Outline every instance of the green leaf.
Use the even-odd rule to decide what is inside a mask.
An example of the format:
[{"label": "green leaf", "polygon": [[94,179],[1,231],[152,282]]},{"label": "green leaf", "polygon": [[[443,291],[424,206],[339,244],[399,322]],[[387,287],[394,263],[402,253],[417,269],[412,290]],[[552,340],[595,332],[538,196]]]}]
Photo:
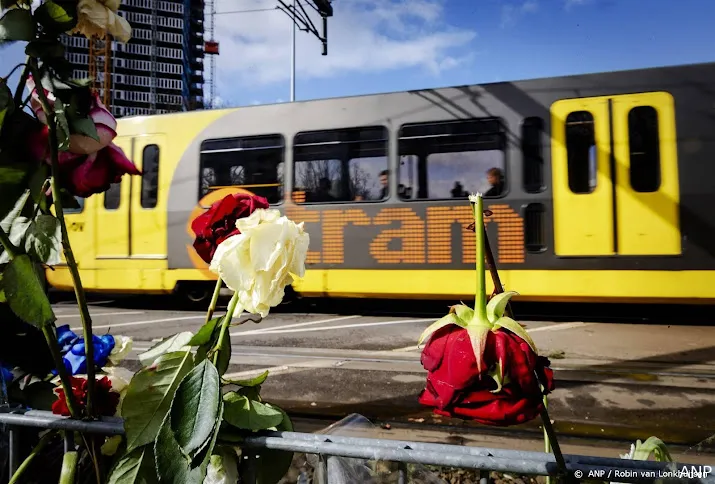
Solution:
[{"label": "green leaf", "polygon": [[10,41],[30,41],[35,39],[35,22],[30,11],[26,9],[13,9],[7,11],[4,16],[0,19],[0,43]]},{"label": "green leaf", "polygon": [[223,413],[223,403],[219,400],[216,418],[210,431],[211,435],[209,444],[192,460],[187,460],[172,431],[172,411],[168,413],[162,424],[154,446],[155,460],[155,467],[162,483],[173,484],[203,484],[207,469],[219,432],[219,427]]},{"label": "green leaf", "polygon": [[59,220],[51,214],[39,214],[34,222],[31,222],[26,233],[25,244],[25,251],[30,255],[35,257],[40,261],[50,266],[56,265],[61,262],[60,254],[62,246],[61,239],[61,229]]},{"label": "green leaf", "polygon": [[26,55],[36,58],[62,58],[65,54],[65,46],[58,41],[51,39],[37,39],[39,40],[34,40],[28,43],[25,49]]},{"label": "green leaf", "polygon": [[241,386],[246,387],[252,387],[259,386],[264,383],[270,373],[267,369],[266,371],[250,379],[244,380],[224,380],[232,384]]},{"label": "green leaf", "polygon": [[165,416],[168,412],[177,389],[181,381],[194,365],[191,351],[177,352],[161,355],[151,367],[144,368],[135,374],[127,388],[127,392],[122,404],[121,412],[124,422],[128,452],[155,440]]},{"label": "green leaf", "polygon": [[13,312],[24,321],[40,328],[53,323],[56,319],[49,301],[36,272],[33,262],[28,255],[23,254],[14,258],[8,265],[4,272],[3,283],[8,303]]},{"label": "green leaf", "polygon": [[427,328],[423,332],[420,337],[418,341],[418,346],[428,339],[432,334],[436,332],[442,328],[451,324],[455,324],[461,327],[465,327],[466,323],[459,318],[456,313],[450,312],[445,316],[433,323]]},{"label": "green leaf", "polygon": [[77,19],[69,13],[72,10],[67,10],[58,4],[51,0],[45,0],[36,10],[34,15],[38,23],[42,25],[45,31],[51,32],[57,34],[71,30],[77,25]]},{"label": "green leaf", "polygon": [[100,140],[94,123],[91,119],[87,118],[82,118],[73,120],[71,125],[74,132],[80,134],[87,136],[99,142]]},{"label": "green leaf", "polygon": [[8,213],[12,211],[20,198],[22,198],[26,188],[25,184],[33,165],[29,163],[21,163],[9,162],[4,164],[0,165],[0,219],[4,219]]},{"label": "green leaf", "polygon": [[535,344],[526,330],[517,322],[509,317],[503,316],[494,323],[493,331],[494,331],[500,327],[504,328],[510,331],[524,340],[531,348],[534,352],[538,354],[538,351]]},{"label": "green leaf", "polygon": [[225,407],[225,420],[230,424],[238,428],[256,431],[270,428],[279,425],[282,421],[284,417],[282,412],[270,406],[250,399],[236,392],[229,392],[224,395],[223,399]]},{"label": "green leaf", "polygon": [[111,469],[107,484],[153,484],[158,482],[154,466],[153,451],[152,446],[143,446],[127,453],[122,456]]},{"label": "green leaf", "polygon": [[54,109],[57,122],[57,128],[58,146],[61,151],[65,151],[69,149],[70,137],[71,132],[65,112],[65,107],[62,101],[57,96],[54,103]]},{"label": "green leaf", "polygon": [[[262,484],[276,484],[284,478],[290,469],[293,459],[293,452],[269,449],[261,449],[257,451],[258,455],[257,461],[253,462],[256,481]],[[285,412],[276,406],[265,404],[279,412],[283,415],[283,419],[274,430],[292,432],[294,429],[291,420]],[[242,459],[239,471],[242,476],[246,475],[248,470],[247,466],[252,464],[249,459]]]},{"label": "green leaf", "polygon": [[139,355],[140,363],[145,367],[155,362],[157,358],[164,354],[181,350],[182,348],[187,347],[189,342],[194,335],[190,332],[189,331],[178,333],[162,340],[145,352]]},{"label": "green leaf", "polygon": [[191,370],[179,385],[171,406],[171,429],[178,444],[185,455],[192,459],[204,448],[210,439],[221,400],[220,393],[220,380],[217,368],[206,359]]},{"label": "green leaf", "polygon": [[202,326],[199,330],[187,344],[189,346],[198,346],[203,345],[209,343],[216,328],[219,322],[222,321],[223,317],[218,317],[212,319]]},{"label": "green leaf", "polygon": [[633,460],[640,460],[644,461],[649,459],[652,452],[658,462],[673,462],[672,458],[664,442],[660,439],[654,436],[650,436],[643,444],[639,439],[636,443],[633,458]]},{"label": "green leaf", "polygon": [[487,316],[490,322],[494,323],[503,316],[510,299],[514,296],[518,295],[518,293],[514,291],[509,291],[500,293],[491,298],[486,307],[487,312]]},{"label": "green leaf", "polygon": [[468,306],[462,303],[463,304],[452,306],[449,311],[456,314],[459,320],[466,324],[470,322],[474,317],[474,310]]},{"label": "green leaf", "polygon": [[[226,335],[223,339],[216,364],[219,375],[223,375],[227,371],[230,361],[232,349],[229,335]],[[209,351],[217,345],[221,329],[221,324],[216,324],[209,340],[198,347],[196,353],[196,360],[200,361],[206,358]],[[209,323],[200,329],[202,330],[206,330]],[[205,334],[201,336],[201,340],[205,339]]]}]

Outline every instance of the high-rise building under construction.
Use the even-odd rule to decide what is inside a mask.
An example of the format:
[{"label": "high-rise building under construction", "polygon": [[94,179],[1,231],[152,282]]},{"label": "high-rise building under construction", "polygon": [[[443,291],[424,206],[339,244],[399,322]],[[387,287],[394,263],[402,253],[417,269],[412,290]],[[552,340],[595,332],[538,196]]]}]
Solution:
[{"label": "high-rise building under construction", "polygon": [[[132,26],[132,36],[128,43],[112,42],[109,69],[105,69],[105,48],[98,49],[104,42],[96,42],[91,48],[88,39],[82,36],[63,36],[67,59],[72,63],[75,77],[85,78],[94,70],[100,91],[109,87],[111,112],[117,117],[140,115],[159,114],[204,108],[203,90],[204,78],[204,0],[123,0],[119,12]],[[105,76],[105,72],[110,72],[109,83]]]}]

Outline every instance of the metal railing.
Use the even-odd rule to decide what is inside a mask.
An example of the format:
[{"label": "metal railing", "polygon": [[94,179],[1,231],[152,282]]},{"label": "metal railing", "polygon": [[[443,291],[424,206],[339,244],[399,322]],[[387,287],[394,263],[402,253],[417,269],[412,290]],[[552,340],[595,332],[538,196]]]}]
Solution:
[{"label": "metal railing", "polygon": [[[416,442],[386,439],[345,436],[330,434],[271,431],[265,431],[245,438],[239,446],[244,449],[243,458],[259,455],[261,449],[296,452],[320,456],[324,466],[323,472],[319,472],[318,482],[333,484],[330,477],[336,457],[393,462],[399,463],[398,483],[407,483],[406,463],[528,475],[559,476],[557,464],[553,454],[539,452]],[[715,484],[715,476],[711,467],[692,464],[658,462],[564,454],[568,471],[577,477],[587,478],[595,476],[602,481],[633,482],[687,482],[707,484]],[[20,427],[28,427],[86,432],[105,435],[124,435],[123,419],[119,418],[105,418],[91,422],[80,421],[56,415],[46,411],[2,408],[0,412],[0,425],[7,425],[9,440],[9,459],[10,475],[15,472],[19,463],[17,433]]]}]

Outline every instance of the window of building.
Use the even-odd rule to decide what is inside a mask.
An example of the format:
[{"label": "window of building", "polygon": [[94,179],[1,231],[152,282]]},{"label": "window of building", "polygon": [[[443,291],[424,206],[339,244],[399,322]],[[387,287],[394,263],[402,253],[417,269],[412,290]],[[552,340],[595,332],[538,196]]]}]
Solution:
[{"label": "window of building", "polygon": [[659,127],[658,122],[658,114],[655,108],[648,106],[639,106],[631,109],[628,116],[629,136],[630,168],[630,184],[636,192],[657,192],[661,183]]},{"label": "window of building", "polygon": [[566,141],[568,178],[569,188],[573,193],[582,194],[592,193],[595,189],[597,184],[596,172],[597,168],[597,157],[594,119],[592,114],[587,111],[577,111],[569,114],[566,119]]},{"label": "window of building", "polygon": [[423,123],[402,126],[400,131],[399,148],[400,158],[398,195],[404,199],[435,199],[466,198],[470,193],[481,192],[486,197],[497,197],[505,194],[506,182],[505,157],[506,138],[505,131],[500,120],[492,118]]},{"label": "window of building", "polygon": [[158,177],[159,169],[159,147],[154,144],[145,146],[143,151],[142,164],[142,174],[141,205],[144,208],[152,208],[156,207],[158,195],[158,189],[159,181]]},{"label": "window of building", "polygon": [[294,200],[298,203],[382,200],[388,197],[388,133],[385,127],[348,128],[339,130],[297,133],[294,140]]},{"label": "window of building", "polygon": [[521,145],[523,161],[523,178],[524,188],[527,193],[538,193],[544,190],[544,161],[542,149],[542,142],[544,126],[543,120],[537,116],[524,119],[521,129]]},{"label": "window of building", "polygon": [[283,197],[283,174],[285,142],[281,134],[209,140],[202,142],[200,158],[200,198],[216,189],[230,187],[242,188],[259,196],[263,196],[272,204],[280,203]]}]

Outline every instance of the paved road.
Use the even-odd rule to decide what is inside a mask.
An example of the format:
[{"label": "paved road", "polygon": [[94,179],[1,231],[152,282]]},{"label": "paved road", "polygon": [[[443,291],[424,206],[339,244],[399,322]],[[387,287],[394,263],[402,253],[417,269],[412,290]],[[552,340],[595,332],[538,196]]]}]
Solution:
[{"label": "paved road", "polygon": [[[550,410],[557,432],[627,440],[644,439],[655,434],[667,441],[691,446],[710,436],[715,426],[715,328],[711,326],[616,324],[572,322],[523,321],[542,354],[551,357],[558,389],[550,396]],[[280,308],[259,324],[248,322],[231,330],[232,356],[227,378],[244,378],[269,370],[271,374],[261,390],[266,399],[277,403],[297,415],[343,416],[353,412],[388,421],[417,422],[457,425],[462,423],[433,417],[417,404],[416,397],[423,388],[425,376],[415,344],[420,334],[435,318],[363,316],[357,314],[289,313]],[[138,369],[137,355],[162,338],[180,331],[197,331],[205,317],[204,311],[177,311],[162,302],[139,304],[132,299],[107,299],[90,303],[95,333],[108,332],[134,337],[135,347],[126,364],[131,369]],[[72,300],[54,304],[59,324],[68,324],[74,329],[81,329],[77,308]],[[688,452],[689,461],[701,450],[713,447],[702,446]],[[524,426],[526,430],[538,430],[538,421]],[[226,307],[219,305],[218,314]]]}]

